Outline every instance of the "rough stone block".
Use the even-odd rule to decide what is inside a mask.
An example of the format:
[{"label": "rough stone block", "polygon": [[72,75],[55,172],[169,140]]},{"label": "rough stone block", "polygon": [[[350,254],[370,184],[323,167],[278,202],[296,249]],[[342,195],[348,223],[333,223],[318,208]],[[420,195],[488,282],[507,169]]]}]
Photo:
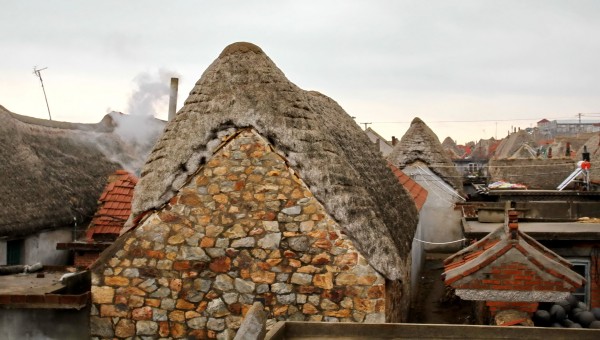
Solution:
[{"label": "rough stone block", "polygon": [[103,286],[99,287],[95,286],[92,286],[91,289],[92,296],[92,300],[94,303],[103,304],[109,304],[113,302],[113,300],[115,293],[113,288],[111,287]]}]

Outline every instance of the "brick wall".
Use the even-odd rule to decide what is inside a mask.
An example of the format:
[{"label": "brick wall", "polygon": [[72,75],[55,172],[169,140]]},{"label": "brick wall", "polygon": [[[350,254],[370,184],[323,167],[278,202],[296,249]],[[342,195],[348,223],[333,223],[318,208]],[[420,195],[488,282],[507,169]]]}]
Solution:
[{"label": "brick wall", "polygon": [[494,266],[490,266],[477,273],[477,278],[471,280],[466,284],[459,284],[454,288],[467,289],[513,290],[538,291],[566,291],[561,281],[549,281],[544,278],[537,272],[533,270],[528,266],[524,264],[516,262],[508,262]]},{"label": "brick wall", "polygon": [[161,210],[148,215],[136,229],[117,241],[119,247],[114,256],[94,269],[92,277],[93,305],[90,318],[93,338],[125,338],[135,336],[164,337],[230,338],[240,326],[243,316],[255,300],[264,301],[270,319],[281,320],[360,322],[385,322],[385,279],[372,268],[304,184],[287,166],[285,160],[271,149],[263,138],[248,130],[242,133],[216,153],[191,181]]},{"label": "brick wall", "polygon": [[492,317],[494,317],[498,312],[506,310],[517,310],[525,312],[531,314],[535,312],[538,308],[539,303],[535,302],[522,302],[500,301],[487,301],[486,306],[488,307]]}]

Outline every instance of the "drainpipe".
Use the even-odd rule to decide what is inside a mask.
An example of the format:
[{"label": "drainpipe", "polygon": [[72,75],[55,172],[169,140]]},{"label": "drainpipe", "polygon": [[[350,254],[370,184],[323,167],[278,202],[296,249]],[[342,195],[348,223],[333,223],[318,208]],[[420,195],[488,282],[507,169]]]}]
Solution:
[{"label": "drainpipe", "polygon": [[171,78],[170,87],[169,107],[168,116],[168,121],[171,121],[174,117],[176,113],[177,100],[178,88],[178,78]]}]

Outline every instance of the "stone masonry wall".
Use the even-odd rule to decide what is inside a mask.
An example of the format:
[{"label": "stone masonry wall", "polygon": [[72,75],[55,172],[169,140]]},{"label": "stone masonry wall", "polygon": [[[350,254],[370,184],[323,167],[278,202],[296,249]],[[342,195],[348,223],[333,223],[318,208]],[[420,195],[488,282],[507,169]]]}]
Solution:
[{"label": "stone masonry wall", "polygon": [[162,337],[183,338],[231,338],[254,301],[264,301],[269,318],[279,320],[362,322],[385,322],[385,279],[370,266],[302,182],[263,138],[251,130],[245,130],[225,144],[188,184],[162,209],[148,215],[136,229],[117,242],[123,245],[114,256],[95,269],[92,276],[92,293],[91,328],[92,338]]},{"label": "stone masonry wall", "polygon": [[494,159],[489,161],[489,172],[492,182],[501,180],[513,183],[519,183],[524,184],[530,189],[554,189],[570,174],[576,169],[575,161],[568,159],[502,159],[500,160]]}]

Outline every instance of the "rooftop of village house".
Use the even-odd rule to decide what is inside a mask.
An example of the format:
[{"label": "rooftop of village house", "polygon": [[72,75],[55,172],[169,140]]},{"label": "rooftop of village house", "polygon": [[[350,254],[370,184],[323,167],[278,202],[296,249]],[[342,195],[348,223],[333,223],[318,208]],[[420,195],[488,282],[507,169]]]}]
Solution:
[{"label": "rooftop of village house", "polygon": [[413,119],[410,127],[402,137],[387,158],[394,165],[401,169],[415,162],[420,161],[426,164],[429,168],[457,191],[462,191],[462,180],[461,176],[455,168],[451,160],[444,151],[443,147],[436,135],[419,117]]},{"label": "rooftop of village house", "polygon": [[5,145],[14,145],[15,149],[7,147],[0,149],[0,155],[5,161],[0,164],[0,169],[6,179],[0,185],[0,196],[11,197],[0,205],[0,236],[18,237],[43,230],[51,230],[59,227],[70,226],[85,227],[96,210],[98,198],[103,189],[107,176],[123,166],[118,163],[134,165],[145,152],[119,136],[115,131],[119,121],[119,113],[108,114],[98,124],[87,124],[52,121],[28,117],[13,113],[0,106],[0,142]]},{"label": "rooftop of village house", "polygon": [[399,278],[397,263],[401,263],[400,254],[408,253],[417,219],[417,211],[413,204],[403,204],[411,199],[400,186],[378,151],[354,120],[333,100],[315,91],[305,91],[290,82],[271,60],[259,47],[242,41],[226,47],[213,64],[206,70],[173,120],[168,124],[143,169],[134,196],[129,226],[133,226],[136,218],[145,212],[162,206],[210,159],[226,137],[241,129],[251,128],[267,139],[289,164],[350,237],[358,242],[357,247],[377,270],[392,278]]}]

